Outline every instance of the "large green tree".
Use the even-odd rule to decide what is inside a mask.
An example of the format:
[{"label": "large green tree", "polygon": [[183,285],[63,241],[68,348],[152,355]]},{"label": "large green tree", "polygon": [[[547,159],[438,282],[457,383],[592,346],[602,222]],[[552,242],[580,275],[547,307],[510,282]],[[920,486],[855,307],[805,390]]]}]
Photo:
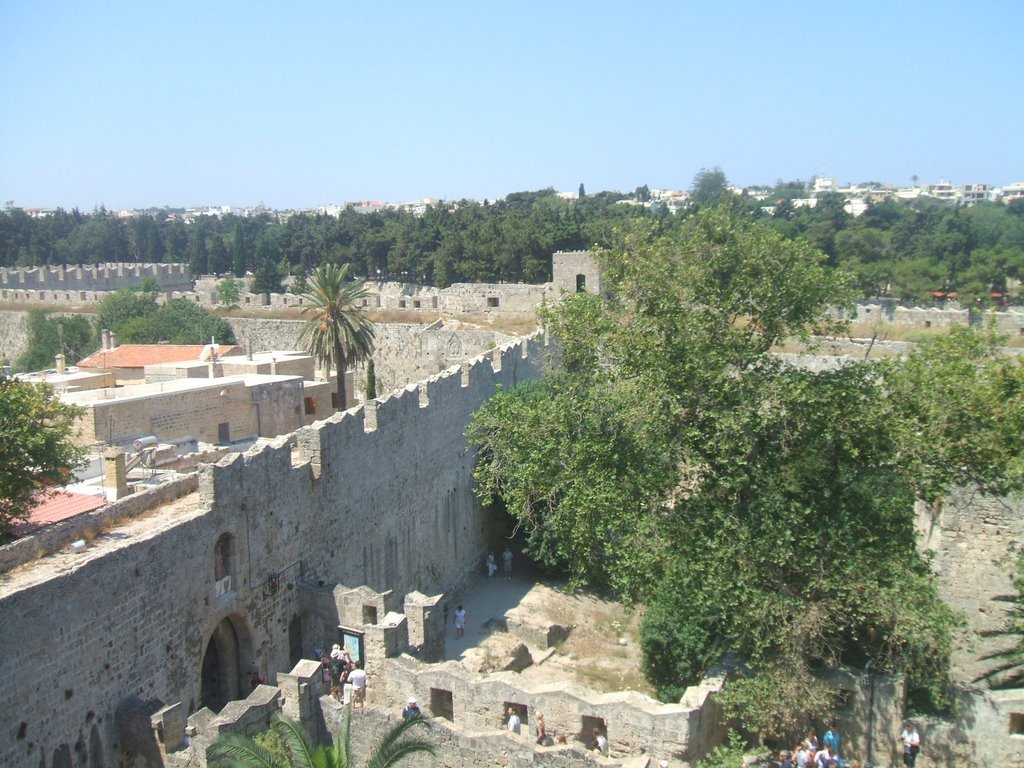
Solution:
[{"label": "large green tree", "polygon": [[[225,734],[210,748],[211,765],[229,768],[356,768],[350,751],[351,708],[346,708],[342,731],[332,746],[313,745],[304,732],[300,724],[279,713],[275,715],[270,727],[284,744],[283,753],[263,747],[259,741],[239,734]],[[418,727],[429,727],[429,723],[420,715],[399,722],[386,731],[375,746],[366,764],[366,768],[389,768],[416,754],[436,754],[432,743],[421,737],[412,736],[409,732]]]},{"label": "large green tree", "polygon": [[345,369],[350,364],[367,359],[374,350],[374,327],[363,310],[362,301],[370,297],[362,281],[349,280],[350,265],[339,266],[328,262],[320,266],[309,278],[303,313],[311,315],[305,322],[300,332],[299,340],[311,354],[328,369],[335,367],[337,374],[337,391],[339,408],[346,407]]},{"label": "large green tree", "polygon": [[29,336],[26,351],[17,359],[16,370],[29,371],[54,368],[56,354],[64,354],[67,365],[72,365],[88,355],[95,349],[96,333],[88,319],[81,315],[51,316],[43,310],[32,309],[26,321]]},{"label": "large green tree", "polygon": [[[930,572],[915,548],[912,508],[915,497],[934,498],[953,482],[979,481],[1003,491],[1019,481],[1020,365],[964,350],[914,355],[906,366],[850,365],[834,371],[810,372],[786,366],[769,353],[779,342],[829,325],[824,309],[849,298],[844,275],[826,268],[823,253],[719,208],[703,211],[679,230],[662,234],[649,227],[629,230],[614,249],[599,254],[611,299],[576,295],[545,317],[548,329],[561,340],[562,368],[538,382],[495,397],[475,418],[468,435],[481,451],[475,477],[483,499],[501,499],[525,531],[527,552],[546,564],[564,567],[577,581],[609,585],[626,597],[644,597],[650,605],[642,634],[648,676],[665,699],[673,699],[727,649],[750,659],[750,677],[733,687],[732,709],[762,732],[786,733],[801,705],[823,713],[831,704],[828,691],[798,686],[774,709],[763,706],[764,684],[805,677],[818,665],[846,661],[909,674],[916,703],[941,707],[955,616],[939,602]],[[976,437],[943,433],[943,421],[927,424],[942,400],[966,407],[965,420],[989,407],[993,416],[979,421]],[[948,354],[958,358],[943,386],[921,401],[933,363]],[[950,448],[920,446],[921,433]]]},{"label": "large green tree", "polygon": [[96,320],[100,329],[112,330],[119,335],[124,325],[133,320],[150,316],[156,311],[158,307],[155,294],[151,292],[142,292],[127,288],[122,288],[104,296],[97,306]]},{"label": "large green tree", "polygon": [[37,501],[37,493],[51,486],[68,483],[75,468],[85,456],[85,449],[76,445],[74,438],[74,423],[80,412],[80,408],[62,403],[48,385],[24,382],[13,378],[0,376],[0,542],[7,541],[13,524],[28,519]]},{"label": "large green tree", "polygon": [[175,299],[158,307],[150,314],[132,319],[116,328],[121,343],[151,344],[161,343],[182,344],[202,344],[213,340],[220,344],[234,344],[235,338],[230,325],[222,318],[205,310],[194,302],[184,299]]},{"label": "large green tree", "polygon": [[712,206],[726,201],[729,196],[727,177],[720,167],[716,166],[712,169],[701,168],[695,176],[690,191],[692,201],[699,206]]}]

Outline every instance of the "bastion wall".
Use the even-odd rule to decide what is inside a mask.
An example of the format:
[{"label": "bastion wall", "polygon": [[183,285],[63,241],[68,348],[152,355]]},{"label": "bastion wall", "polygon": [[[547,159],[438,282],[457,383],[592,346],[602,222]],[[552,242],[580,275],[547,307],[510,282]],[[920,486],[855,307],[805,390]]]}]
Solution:
[{"label": "bastion wall", "polygon": [[391,395],[199,469],[199,490],[94,538],[80,555],[65,550],[30,561],[0,576],[0,694],[10,715],[0,726],[0,764],[13,766],[118,765],[140,760],[125,738],[127,712],[181,702],[194,712],[203,697],[203,661],[212,639],[230,637],[237,648],[237,670],[221,670],[218,684],[239,688],[238,676],[252,663],[273,681],[277,670],[291,669],[295,647],[304,654],[323,636],[293,637],[296,626],[330,627],[335,615],[309,616],[308,585],[362,585],[399,596],[417,589],[437,594],[455,586],[493,537],[492,521],[472,494],[473,454],[462,435],[472,413],[500,386],[508,388],[538,375],[545,362],[546,348],[535,338],[514,343]]},{"label": "bastion wall", "polygon": [[104,263],[85,266],[55,266],[0,268],[0,288],[15,291],[112,291],[127,287],[139,286],[144,279],[152,276],[163,291],[191,291],[192,279],[187,263]]}]

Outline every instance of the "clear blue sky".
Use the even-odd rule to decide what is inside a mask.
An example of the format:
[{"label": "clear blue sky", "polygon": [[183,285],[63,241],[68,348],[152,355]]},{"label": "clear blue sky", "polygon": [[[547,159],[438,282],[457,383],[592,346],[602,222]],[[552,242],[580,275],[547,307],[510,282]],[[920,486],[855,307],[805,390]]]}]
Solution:
[{"label": "clear blue sky", "polygon": [[488,198],[549,186],[564,191],[655,187],[687,189],[699,168],[721,166],[732,183],[747,185],[826,174],[842,183],[874,180],[905,185],[911,180],[1001,184],[1024,180],[1024,4],[1021,0],[840,2],[650,0],[646,2],[389,2],[382,0],[315,2],[119,2],[0,0],[0,200],[27,207],[119,208],[216,204],[306,207],[341,201]]}]

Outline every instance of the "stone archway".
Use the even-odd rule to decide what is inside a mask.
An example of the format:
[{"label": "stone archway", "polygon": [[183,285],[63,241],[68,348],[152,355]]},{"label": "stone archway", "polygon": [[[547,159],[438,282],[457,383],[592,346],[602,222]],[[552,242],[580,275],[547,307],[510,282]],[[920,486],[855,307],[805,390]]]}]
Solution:
[{"label": "stone archway", "polygon": [[251,640],[244,620],[240,617],[226,617],[216,627],[208,640],[202,660],[200,704],[218,713],[229,701],[245,698],[250,691],[247,685],[252,656]]}]

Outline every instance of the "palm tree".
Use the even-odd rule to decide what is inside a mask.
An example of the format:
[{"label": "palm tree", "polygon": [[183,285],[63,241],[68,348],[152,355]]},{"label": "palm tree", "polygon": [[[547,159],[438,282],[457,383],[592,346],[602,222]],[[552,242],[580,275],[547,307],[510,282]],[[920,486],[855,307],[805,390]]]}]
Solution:
[{"label": "palm tree", "polygon": [[[283,740],[285,757],[262,746],[253,739],[239,734],[223,734],[212,746],[209,754],[215,766],[227,768],[356,768],[350,753],[350,733],[351,707],[346,707],[342,731],[331,747],[322,745],[313,747],[299,723],[278,712],[271,723],[271,729]],[[429,728],[429,723],[420,714],[408,719],[404,719],[391,728],[378,743],[372,752],[365,768],[391,768],[407,757],[417,753],[436,754],[433,744],[425,739],[407,735],[409,730],[419,725]]]},{"label": "palm tree", "polygon": [[337,387],[339,407],[344,410],[347,401],[344,375],[347,364],[364,360],[372,354],[374,346],[374,327],[356,303],[370,296],[361,281],[347,281],[351,265],[321,264],[309,279],[309,288],[303,296],[309,303],[302,312],[313,312],[300,331],[299,340],[313,356],[327,368],[335,367],[337,372]]}]

